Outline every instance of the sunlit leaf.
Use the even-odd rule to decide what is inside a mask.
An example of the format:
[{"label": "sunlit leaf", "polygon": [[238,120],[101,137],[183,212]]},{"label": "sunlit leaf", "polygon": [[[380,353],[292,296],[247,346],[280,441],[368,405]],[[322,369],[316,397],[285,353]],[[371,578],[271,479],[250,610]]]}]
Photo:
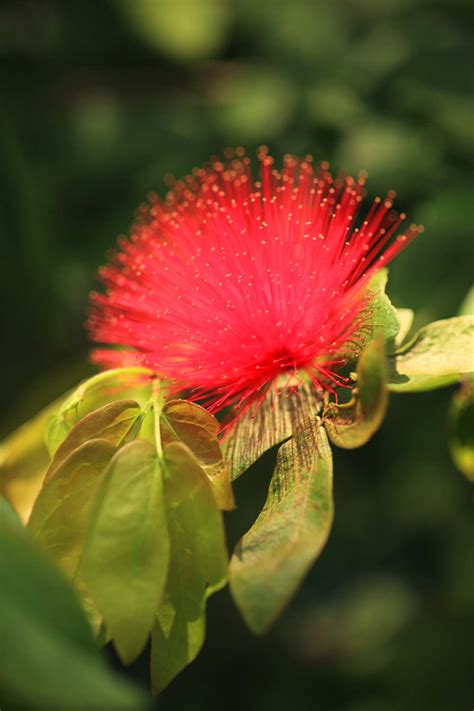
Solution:
[{"label": "sunlit leaf", "polygon": [[52,457],[68,435],[71,429],[71,424],[61,415],[56,412],[53,417],[49,422],[43,435],[45,440],[48,452],[48,456]]},{"label": "sunlit leaf", "polygon": [[300,427],[305,425],[309,419],[319,413],[321,406],[321,398],[312,384],[308,383],[303,383],[292,390],[277,393],[270,391],[261,404],[252,405],[238,417],[224,443],[224,457],[230,468],[232,479],[236,478],[244,472],[268,450],[287,439]]},{"label": "sunlit leaf", "polygon": [[365,338],[365,344],[378,337],[382,337],[386,342],[396,337],[400,330],[401,325],[398,310],[394,307],[385,291],[388,280],[388,269],[384,268],[378,271],[371,280],[367,289],[369,300],[367,308],[367,319],[364,325],[363,334]]},{"label": "sunlit leaf", "polygon": [[219,423],[208,411],[196,404],[183,400],[171,400],[164,404],[160,414],[160,426],[163,445],[179,440],[189,447],[209,478],[217,503],[221,509],[228,510],[234,508],[235,504],[230,480],[229,469],[224,462],[222,452],[217,437]]},{"label": "sunlit leaf", "polygon": [[48,423],[60,407],[61,400],[57,400],[39,413],[35,417],[8,436],[0,445],[0,490],[15,507],[24,522],[28,519],[34,501],[41,486],[50,459],[45,440],[45,434]]},{"label": "sunlit leaf", "polygon": [[49,452],[53,455],[74,425],[86,415],[107,404],[121,399],[134,400],[142,407],[150,400],[153,374],[149,369],[138,367],[131,367],[109,370],[98,374],[80,384],[63,402],[54,418],[50,421],[47,434]]},{"label": "sunlit leaf", "polygon": [[398,308],[397,312],[400,323],[400,329],[395,339],[395,346],[399,347],[404,341],[410,331],[413,323],[414,317],[414,312],[412,309],[404,308]]},{"label": "sunlit leaf", "polygon": [[98,374],[80,384],[74,391],[58,399],[39,413],[31,420],[7,437],[0,445],[0,491],[12,502],[24,521],[28,519],[34,502],[42,484],[50,459],[50,453],[53,454],[67,436],[74,425],[83,417],[99,407],[119,399],[134,399],[143,408],[150,399],[154,374],[146,368],[131,367],[111,370]]},{"label": "sunlit leaf", "polygon": [[103,616],[118,653],[125,663],[133,661],[143,649],[153,624],[166,581],[169,557],[169,541],[163,491],[162,470],[156,456],[155,448],[148,442],[137,440],[122,447],[111,461],[101,480],[93,505],[79,572],[81,578]]},{"label": "sunlit leaf", "polygon": [[339,406],[334,403],[330,403],[323,413],[323,421],[331,442],[340,447],[350,449],[362,446],[370,439],[380,426],[384,419],[388,403],[388,393],[385,385],[386,369],[384,344],[382,340],[374,340],[366,347],[358,361],[356,386],[353,390],[351,400],[347,403]]},{"label": "sunlit leaf", "polygon": [[389,389],[398,392],[404,392],[430,390],[457,382],[462,374],[474,371],[474,316],[465,315],[434,322],[424,327],[405,345],[389,358]]},{"label": "sunlit leaf", "polygon": [[463,382],[460,389],[453,397],[449,414],[449,424],[450,434],[449,441],[451,453],[454,461],[459,470],[471,481],[474,482],[474,380],[471,376]]},{"label": "sunlit leaf", "polygon": [[104,440],[94,439],[83,444],[69,455],[46,481],[34,505],[28,524],[28,529],[35,540],[52,555],[62,570],[72,577],[76,574],[89,520],[91,506],[100,476],[117,450],[111,443]]},{"label": "sunlit leaf", "polygon": [[82,418],[70,431],[55,453],[47,474],[48,479],[67,457],[73,451],[82,444],[92,439],[100,439],[108,441],[116,446],[120,446],[135,436],[140,425],[142,413],[138,404],[130,400],[118,400],[97,409]]},{"label": "sunlit leaf", "polygon": [[232,556],[230,568],[230,584],[232,595],[248,626],[257,634],[263,634],[282,611],[300,584],[309,568],[318,556],[326,543],[333,519],[332,480],[332,457],[327,437],[317,418],[313,418],[312,423],[298,432],[278,450],[276,467],[264,508],[252,527],[243,537]]},{"label": "sunlit leaf", "polygon": [[205,610],[206,598],[225,584],[227,576],[227,556],[222,516],[216,504],[210,483],[192,452],[181,442],[173,442],[164,447],[165,475],[165,492],[171,548],[169,576],[163,600],[159,608],[155,625],[152,632],[152,654],[151,663],[152,685],[156,693],[162,691],[177,674],[196,657],[203,643],[205,634]]},{"label": "sunlit leaf", "polygon": [[71,588],[48,559],[35,549],[25,530],[11,525],[11,516],[2,505],[0,511],[0,566],[1,574],[0,597],[0,635],[3,661],[0,665],[0,683],[2,708],[28,709],[28,711],[87,711],[100,708],[104,711],[139,711],[148,707],[146,701],[140,692],[109,671],[100,657],[83,613]]}]

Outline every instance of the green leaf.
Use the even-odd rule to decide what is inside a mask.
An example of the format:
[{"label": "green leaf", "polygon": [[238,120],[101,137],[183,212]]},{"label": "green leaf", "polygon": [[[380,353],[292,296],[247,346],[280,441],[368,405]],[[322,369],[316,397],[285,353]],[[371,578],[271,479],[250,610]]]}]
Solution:
[{"label": "green leaf", "polygon": [[34,418],[9,435],[0,445],[0,491],[15,507],[22,519],[26,521],[30,514],[33,503],[41,486],[50,459],[45,440],[45,433],[48,423],[60,407],[61,400],[57,400],[37,414]]},{"label": "green leaf", "polygon": [[474,371],[474,317],[467,315],[434,322],[420,329],[413,339],[389,358],[389,389],[396,392],[409,392],[429,390],[457,382],[462,374]]},{"label": "green leaf", "polygon": [[83,444],[71,453],[45,482],[36,501],[28,523],[28,529],[33,537],[47,552],[51,554],[63,571],[72,578],[76,574],[89,520],[91,506],[97,487],[99,478],[117,449],[109,442],[96,438]]},{"label": "green leaf", "polygon": [[118,653],[124,663],[132,662],[143,649],[154,622],[157,609],[165,587],[169,558],[169,540],[164,502],[162,472],[153,446],[148,442],[137,440],[122,447],[113,458],[103,476],[93,504],[79,571],[79,575],[102,615]]},{"label": "green leaf", "polygon": [[149,369],[138,367],[131,367],[109,370],[98,374],[80,384],[63,402],[54,418],[50,421],[47,433],[48,448],[52,456],[74,425],[86,415],[109,403],[122,399],[135,400],[142,408],[151,398],[152,381],[154,374]]},{"label": "green leaf", "polygon": [[405,339],[410,331],[413,324],[414,316],[414,310],[407,308],[398,308],[397,312],[400,323],[400,329],[395,339],[395,346],[399,348]]},{"label": "green leaf", "polygon": [[451,453],[454,461],[459,470],[466,476],[468,480],[474,482],[474,380],[468,377],[462,384],[460,390],[453,396],[449,414],[449,426],[450,434],[449,441]]},{"label": "green leaf", "polygon": [[157,693],[161,692],[179,672],[196,657],[203,643],[205,634],[205,604],[209,595],[224,586],[227,578],[227,556],[222,516],[215,502],[210,482],[192,452],[181,442],[172,442],[164,447],[165,477],[165,496],[171,545],[170,568],[164,598],[159,608],[155,625],[152,631],[152,645],[151,668],[153,690]]},{"label": "green leaf", "polygon": [[221,509],[230,510],[235,507],[235,503],[230,480],[229,470],[224,462],[222,453],[217,436],[219,428],[219,423],[210,413],[197,404],[183,400],[172,400],[165,403],[160,413],[160,429],[163,446],[174,441],[180,441],[189,447],[210,480],[216,501]]},{"label": "green leaf", "polygon": [[312,384],[307,382],[299,385],[293,390],[278,392],[269,391],[262,403],[258,405],[254,404],[239,416],[225,440],[224,445],[224,457],[230,469],[232,479],[236,478],[244,472],[268,450],[286,440],[300,427],[305,425],[308,420],[319,413],[321,406],[321,398]]},{"label": "green leaf", "polygon": [[250,530],[243,536],[232,557],[230,567],[230,586],[233,597],[248,626],[256,634],[263,634],[278,616],[296,591],[307,571],[321,552],[327,540],[333,520],[332,475],[332,456],[325,431],[320,425],[319,418],[313,418],[312,424],[299,431],[279,449],[276,466],[264,508]]},{"label": "green leaf", "polygon": [[2,642],[2,662],[0,666],[0,684],[3,708],[21,708],[30,711],[89,711],[94,708],[106,711],[139,711],[148,707],[146,701],[139,691],[111,673],[100,656],[85,618],[72,590],[48,559],[35,549],[25,530],[17,526],[11,527],[11,515],[2,504],[0,508],[0,566],[2,582],[0,589],[0,638]]},{"label": "green leaf", "polygon": [[49,478],[67,457],[82,444],[92,439],[103,439],[118,447],[136,436],[142,417],[142,411],[136,402],[129,400],[119,400],[97,409],[85,416],[74,426],[56,451],[45,478]]},{"label": "green leaf", "polygon": [[31,420],[7,437],[0,445],[0,491],[12,502],[24,521],[28,520],[34,501],[37,496],[50,461],[50,453],[54,454],[72,428],[79,420],[92,411],[114,400],[126,398],[136,400],[143,408],[150,399],[154,374],[148,369],[135,367],[111,370],[96,375],[80,384],[73,392],[58,399],[39,413]]},{"label": "green leaf", "polygon": [[71,429],[72,425],[68,423],[64,417],[56,413],[48,424],[45,433],[45,439],[48,452],[50,458],[54,456],[55,453],[68,435]]},{"label": "green leaf", "polygon": [[343,448],[350,449],[362,446],[371,438],[383,422],[388,404],[388,393],[385,385],[386,369],[384,344],[382,340],[375,340],[368,344],[359,359],[357,367],[357,383],[352,392],[352,399],[347,403],[339,406],[331,402],[326,408],[323,414],[323,423],[332,443]]},{"label": "green leaf", "polygon": [[364,337],[363,346],[378,337],[382,336],[385,342],[395,338],[399,332],[401,325],[397,309],[392,304],[385,291],[388,280],[388,269],[382,267],[374,276],[367,287],[368,304],[365,314],[367,314],[367,319],[363,329],[364,333]]}]

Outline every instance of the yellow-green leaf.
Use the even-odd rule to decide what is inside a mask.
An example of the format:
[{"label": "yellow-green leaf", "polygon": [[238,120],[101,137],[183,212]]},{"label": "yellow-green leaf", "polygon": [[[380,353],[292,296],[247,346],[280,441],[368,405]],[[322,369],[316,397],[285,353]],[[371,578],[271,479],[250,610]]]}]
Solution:
[{"label": "yellow-green leaf", "polygon": [[364,337],[363,344],[365,346],[369,342],[381,336],[385,342],[395,338],[399,332],[401,327],[398,311],[392,304],[388,296],[385,291],[388,280],[388,269],[384,268],[378,271],[371,280],[367,289],[368,302],[366,310],[363,315],[364,325],[363,333],[359,334]]},{"label": "yellow-green leaf", "polygon": [[59,399],[41,411],[33,418],[8,436],[0,445],[0,491],[13,505],[21,517],[23,521],[27,520],[30,514],[33,503],[37,495],[49,464],[50,458],[45,439],[45,434],[48,424],[61,405]]},{"label": "yellow-green leaf", "polygon": [[461,375],[474,371],[474,316],[465,315],[431,323],[424,327],[404,346],[389,358],[389,389],[398,392],[409,392],[429,390],[458,382]]},{"label": "yellow-green leaf", "polygon": [[244,472],[268,450],[287,439],[300,427],[305,425],[309,419],[319,413],[322,399],[312,384],[307,382],[296,386],[294,390],[278,392],[269,391],[263,402],[259,405],[255,404],[250,407],[239,416],[225,440],[224,447],[224,457],[230,468],[232,480],[236,478]]},{"label": "yellow-green leaf", "polygon": [[397,312],[400,324],[400,329],[395,339],[395,346],[400,347],[408,335],[411,329],[413,323],[414,317],[414,310],[407,308],[397,308]]},{"label": "yellow-green leaf", "polygon": [[230,584],[232,595],[248,626],[257,634],[263,634],[283,610],[326,543],[333,520],[332,475],[332,457],[327,437],[317,418],[313,418],[312,423],[298,432],[279,449],[276,466],[265,505],[251,529],[244,535],[233,554],[230,567]]},{"label": "yellow-green leaf", "polygon": [[137,440],[122,447],[112,459],[102,478],[93,504],[79,571],[79,575],[103,617],[115,646],[124,664],[133,661],[143,649],[150,633],[163,592],[167,576],[169,557],[169,541],[163,492],[162,469],[158,461],[154,447],[148,442]]},{"label": "yellow-green leaf", "polygon": [[98,374],[81,383],[63,402],[54,418],[50,421],[47,434],[47,438],[49,450],[52,456],[74,425],[86,415],[107,404],[121,399],[134,400],[142,407],[151,399],[151,391],[154,374],[149,369],[138,367],[131,367],[109,370]]},{"label": "yellow-green leaf", "polygon": [[356,386],[353,390],[351,399],[348,403],[339,406],[332,402],[326,407],[323,417],[323,422],[332,443],[340,447],[350,449],[362,446],[370,439],[380,426],[384,419],[388,403],[388,394],[385,383],[386,371],[384,344],[382,340],[375,340],[368,344],[359,359],[357,367],[357,379]]},{"label": "yellow-green leaf", "polygon": [[214,498],[210,482],[190,449],[180,442],[172,442],[164,447],[165,477],[165,492],[171,548],[169,576],[164,597],[158,611],[155,625],[152,631],[152,646],[151,669],[153,690],[157,693],[161,692],[177,674],[195,658],[203,644],[205,633],[205,606],[207,597],[225,584],[227,577],[227,555],[222,517]]},{"label": "yellow-green leaf", "polygon": [[135,436],[140,423],[142,414],[139,406],[134,400],[119,400],[103,406],[83,417],[70,431],[55,453],[47,474],[48,479],[69,454],[86,441],[93,439],[100,439],[108,441],[115,445],[119,446]]},{"label": "yellow-green leaf", "polygon": [[116,451],[115,447],[105,440],[95,439],[83,444],[71,453],[45,482],[35,503],[28,524],[28,529],[33,537],[56,561],[63,571],[73,578],[76,574],[89,521],[91,506],[100,476]]},{"label": "yellow-green leaf", "polygon": [[219,428],[219,423],[209,412],[197,404],[183,400],[172,400],[165,403],[160,413],[160,429],[163,446],[174,441],[181,441],[190,448],[211,482],[214,494],[219,507],[224,510],[231,510],[235,505],[230,478],[229,469],[225,464],[217,436]]},{"label": "yellow-green leaf", "polygon": [[27,521],[34,503],[42,484],[51,457],[78,421],[92,411],[106,404],[119,399],[135,399],[143,408],[151,398],[152,384],[154,380],[154,373],[146,368],[132,367],[112,370],[97,374],[82,383],[70,393],[58,399],[6,438],[0,445],[0,490],[18,511],[23,521]]}]

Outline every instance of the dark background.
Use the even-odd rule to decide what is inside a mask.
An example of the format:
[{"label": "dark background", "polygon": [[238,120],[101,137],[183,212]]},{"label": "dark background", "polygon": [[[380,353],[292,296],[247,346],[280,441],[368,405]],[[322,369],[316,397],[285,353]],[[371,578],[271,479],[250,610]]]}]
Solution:
[{"label": "dark background", "polygon": [[[366,167],[372,196],[393,187],[410,219],[425,224],[426,232],[398,259],[392,269],[389,290],[395,305],[416,308],[417,324],[455,314],[469,286],[472,272],[473,178],[473,77],[469,30],[474,7],[469,0],[341,0],[333,1],[115,0],[96,2],[0,2],[0,206],[2,310],[2,400],[0,434],[4,434],[93,369],[87,365],[88,345],[83,323],[96,269],[149,190],[164,192],[165,174],[182,175],[228,145],[245,145],[249,152],[265,142],[277,158],[284,152],[308,153],[352,172]],[[472,491],[450,461],[446,441],[446,414],[452,391],[393,397],[387,421],[370,444],[358,452],[335,451],[336,520],[329,544],[291,606],[265,639],[254,639],[245,629],[225,591],[209,601],[207,644],[198,661],[180,676],[156,704],[159,709],[222,709],[321,711],[459,711],[473,707],[474,565]],[[230,542],[235,541],[259,510],[272,464],[270,454],[236,483],[239,510],[228,516]],[[145,659],[126,672],[146,683]]]}]

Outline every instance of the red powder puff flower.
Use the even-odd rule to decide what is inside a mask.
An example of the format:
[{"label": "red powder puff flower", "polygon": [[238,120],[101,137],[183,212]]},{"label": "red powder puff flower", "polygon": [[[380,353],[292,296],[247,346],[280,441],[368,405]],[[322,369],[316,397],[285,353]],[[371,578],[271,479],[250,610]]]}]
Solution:
[{"label": "red powder puff flower", "polygon": [[247,405],[264,397],[272,383],[296,382],[294,377],[310,379],[316,387],[331,391],[344,381],[337,371],[359,351],[363,323],[370,313],[366,287],[374,273],[393,259],[421,230],[413,225],[395,239],[391,239],[405,216],[393,212],[391,192],[385,200],[376,199],[364,220],[357,221],[364,194],[364,178],[332,177],[325,162],[314,169],[311,156],[301,159],[287,155],[279,171],[265,148],[259,151],[259,180],[253,179],[249,160],[241,149],[226,152],[225,162],[215,159],[175,185],[164,201],[150,194],[148,204],[141,206],[129,239],[122,238],[112,262],[99,272],[107,293],[93,293],[89,327],[93,340],[110,346],[94,350],[93,361],[107,368],[140,363],[203,399],[213,412],[229,405]]}]

